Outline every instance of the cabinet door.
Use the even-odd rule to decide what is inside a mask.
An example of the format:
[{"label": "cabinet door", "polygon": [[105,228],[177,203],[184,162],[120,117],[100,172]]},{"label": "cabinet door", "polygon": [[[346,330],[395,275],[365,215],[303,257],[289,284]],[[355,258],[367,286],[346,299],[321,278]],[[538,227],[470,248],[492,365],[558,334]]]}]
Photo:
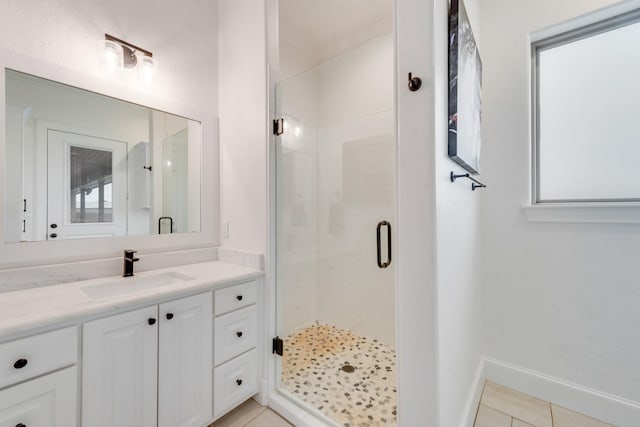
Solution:
[{"label": "cabinet door", "polygon": [[83,327],[83,396],[82,425],[89,427],[157,427],[157,355],[158,335],[157,306],[146,308],[85,323]]},{"label": "cabinet door", "polygon": [[201,427],[210,421],[212,412],[212,334],[213,312],[212,294],[210,292],[170,302],[160,305],[159,384],[159,427]]},{"label": "cabinet door", "polygon": [[36,426],[41,427],[75,427],[77,423],[77,392],[76,367],[71,367],[0,391],[0,427],[14,427],[22,425],[26,427]]}]

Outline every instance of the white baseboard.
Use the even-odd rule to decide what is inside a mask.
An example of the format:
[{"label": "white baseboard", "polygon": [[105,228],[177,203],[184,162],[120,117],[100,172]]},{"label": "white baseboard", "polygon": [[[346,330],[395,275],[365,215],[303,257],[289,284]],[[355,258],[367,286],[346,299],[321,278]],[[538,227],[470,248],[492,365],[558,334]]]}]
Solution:
[{"label": "white baseboard", "polygon": [[640,425],[640,403],[632,401],[537,372],[494,359],[484,359],[484,375],[487,381],[493,382],[586,415],[615,425],[619,427],[636,427]]},{"label": "white baseboard", "polygon": [[485,360],[481,359],[478,365],[463,411],[460,424],[460,427],[473,427],[475,422],[476,415],[482,394],[486,375],[485,372]]}]

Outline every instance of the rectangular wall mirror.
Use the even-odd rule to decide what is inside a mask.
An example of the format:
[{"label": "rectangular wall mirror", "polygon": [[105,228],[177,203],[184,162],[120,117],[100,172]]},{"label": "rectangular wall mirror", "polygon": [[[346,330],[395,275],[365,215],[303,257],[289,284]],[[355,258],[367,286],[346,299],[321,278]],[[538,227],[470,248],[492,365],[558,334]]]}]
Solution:
[{"label": "rectangular wall mirror", "polygon": [[200,232],[202,127],[200,122],[5,68],[6,116],[5,178],[5,243],[86,238]]}]

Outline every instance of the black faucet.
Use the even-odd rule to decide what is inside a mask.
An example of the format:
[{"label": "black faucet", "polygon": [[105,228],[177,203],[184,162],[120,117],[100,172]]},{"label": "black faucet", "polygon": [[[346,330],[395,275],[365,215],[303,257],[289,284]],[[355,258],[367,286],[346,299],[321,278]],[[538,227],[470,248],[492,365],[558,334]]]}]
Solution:
[{"label": "black faucet", "polygon": [[133,255],[138,252],[134,250],[126,249],[128,250],[124,250],[124,258],[123,273],[123,277],[129,277],[134,275],[134,263],[140,260]]}]

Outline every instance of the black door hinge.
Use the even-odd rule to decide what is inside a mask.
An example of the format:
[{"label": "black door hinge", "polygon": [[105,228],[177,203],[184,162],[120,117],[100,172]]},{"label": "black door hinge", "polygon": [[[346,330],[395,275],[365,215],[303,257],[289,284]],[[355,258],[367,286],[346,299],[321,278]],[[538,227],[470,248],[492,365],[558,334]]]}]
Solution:
[{"label": "black door hinge", "polygon": [[283,134],[284,132],[284,120],[283,118],[279,118],[274,120],[273,121],[273,133],[275,136],[279,136]]},{"label": "black door hinge", "polygon": [[283,355],[283,340],[280,338],[276,336],[272,341],[272,353],[281,356]]}]

